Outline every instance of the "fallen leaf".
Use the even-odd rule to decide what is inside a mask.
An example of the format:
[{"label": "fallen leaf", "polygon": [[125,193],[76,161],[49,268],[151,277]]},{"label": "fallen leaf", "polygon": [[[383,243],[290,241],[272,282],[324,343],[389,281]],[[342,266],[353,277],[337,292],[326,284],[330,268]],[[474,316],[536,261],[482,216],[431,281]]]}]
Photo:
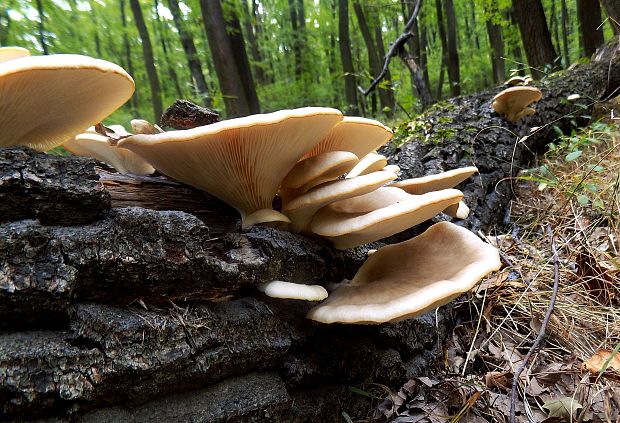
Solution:
[{"label": "fallen leaf", "polygon": [[599,373],[602,371],[611,370],[620,371],[620,354],[607,349],[599,349],[594,355],[584,362],[585,368],[592,373]]},{"label": "fallen leaf", "polygon": [[487,372],[485,375],[485,383],[487,387],[491,388],[495,388],[499,389],[503,391],[509,391],[511,388],[513,377],[513,372],[504,371],[502,372]]},{"label": "fallen leaf", "polygon": [[558,399],[549,401],[543,404],[543,408],[548,411],[548,417],[555,417],[569,419],[574,419],[578,410],[584,407],[571,397],[563,397]]}]

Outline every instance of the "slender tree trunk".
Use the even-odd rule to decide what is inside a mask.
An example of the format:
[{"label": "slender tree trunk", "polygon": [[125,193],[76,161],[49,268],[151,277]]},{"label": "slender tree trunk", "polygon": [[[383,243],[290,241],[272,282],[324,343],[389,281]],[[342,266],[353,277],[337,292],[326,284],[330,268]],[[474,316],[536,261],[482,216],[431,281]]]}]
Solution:
[{"label": "slender tree trunk", "polygon": [[428,92],[429,98],[431,98],[431,103],[433,102],[431,93],[430,92],[430,81],[428,69],[428,59],[427,50],[428,46],[427,31],[426,26],[423,22],[419,27],[420,31],[420,56],[419,65],[422,70],[426,88]]},{"label": "slender tree trunk", "polygon": [[212,107],[212,100],[209,94],[201,63],[194,42],[192,34],[186,29],[177,0],[168,0],[168,4],[173,17],[173,20],[178,31],[180,40],[183,47],[190,72],[197,91],[205,106]]},{"label": "slender tree trunk", "polygon": [[486,26],[490,44],[492,49],[491,54],[491,60],[493,72],[493,80],[495,84],[501,84],[505,79],[505,64],[503,59],[504,55],[504,45],[503,34],[501,26],[493,21],[493,17],[498,14],[497,5],[494,0],[485,11],[489,17],[486,21]]},{"label": "slender tree trunk", "polygon": [[163,111],[161,96],[160,84],[155,66],[153,51],[149,35],[144,19],[140,5],[139,0],[129,0],[135,23],[138,30],[141,41],[144,61],[146,70],[150,85],[151,91],[151,100],[154,116],[154,122],[158,122]]},{"label": "slender tree trunk", "polygon": [[561,0],[561,16],[562,38],[562,46],[564,54],[563,54],[565,62],[565,66],[568,67],[571,62],[569,51],[569,47],[568,36],[569,32],[568,23],[568,11],[567,7],[566,0]]},{"label": "slender tree trunk", "polygon": [[249,107],[250,113],[260,113],[260,106],[246,50],[245,42],[239,19],[235,12],[231,10],[227,17],[226,23],[236,65],[239,72],[240,79],[247,103]]},{"label": "slender tree trunk", "polygon": [[590,57],[604,42],[603,29],[599,27],[602,21],[600,4],[598,0],[577,0],[577,13],[580,25],[580,30],[581,38],[585,56]]},{"label": "slender tree trunk", "polygon": [[610,19],[610,24],[615,34],[620,34],[620,2],[617,0],[601,0],[602,3]]},{"label": "slender tree trunk", "polygon": [[480,41],[478,35],[477,29],[476,10],[476,3],[472,1],[470,4],[471,17],[472,21],[473,30],[473,34],[475,45],[477,50],[480,50]]},{"label": "slender tree trunk", "polygon": [[[131,48],[128,35],[128,30],[125,6],[125,0],[119,0],[119,5],[121,17],[121,22],[123,34],[123,47],[125,62],[124,66],[130,75],[135,75],[133,65],[131,53]],[[130,100],[133,115],[137,117],[138,109],[138,93],[135,91]]]},{"label": "slender tree trunk", "polygon": [[357,98],[356,81],[353,65],[349,28],[349,23],[348,0],[339,0],[338,22],[339,32],[339,46],[344,75],[345,85],[345,99],[346,99],[345,114],[358,115],[359,113]]},{"label": "slender tree trunk", "polygon": [[252,59],[252,70],[259,84],[265,82],[265,77],[262,65],[262,59],[256,35],[255,26],[258,26],[258,22],[253,20],[253,18],[249,10],[248,5],[246,0],[241,0],[241,6],[243,15],[243,20],[246,34],[250,48],[250,52]]},{"label": "slender tree trunk", "polygon": [[[354,9],[364,41],[366,45],[372,76],[376,77],[380,74],[382,67],[382,62],[379,57],[375,43],[372,38],[367,21],[359,1],[354,1],[353,5]],[[382,109],[388,111],[386,114],[391,116],[394,106],[394,98],[392,92],[383,88],[379,88],[379,97]],[[385,81],[390,82],[389,76],[386,75]]]},{"label": "slender tree trunk", "polygon": [[48,55],[49,53],[45,32],[45,26],[44,22],[45,18],[44,10],[42,0],[36,0],[37,11],[39,16],[38,25],[39,42],[43,51],[44,55]]},{"label": "slender tree trunk", "polygon": [[215,68],[228,117],[232,117],[245,116],[251,113],[243,87],[240,74],[235,59],[232,44],[226,29],[226,25],[220,1],[218,0],[200,0],[200,7]]},{"label": "slender tree trunk", "polygon": [[455,97],[460,95],[460,70],[457,41],[457,26],[453,0],[445,0],[445,8],[447,24],[448,65],[448,74],[450,82],[451,95]]},{"label": "slender tree trunk", "polygon": [[559,26],[557,16],[556,4],[556,0],[551,0],[551,12],[550,23],[552,34],[554,45],[558,52],[561,63],[565,63],[564,59],[562,55],[561,45],[559,37]]},{"label": "slender tree trunk", "polygon": [[302,66],[302,55],[301,48],[302,50],[300,39],[299,22],[297,12],[297,7],[296,0],[288,0],[290,18],[291,22],[292,30],[292,46],[294,57],[294,66],[295,76],[297,80],[301,80],[303,71]]},{"label": "slender tree trunk", "polygon": [[180,99],[184,98],[184,94],[179,82],[178,76],[174,68],[173,61],[169,54],[170,49],[167,36],[168,30],[160,18],[158,13],[157,13],[159,2],[158,0],[154,0],[155,18],[158,30],[157,33],[163,53],[169,80],[173,82],[177,98]]},{"label": "slender tree trunk", "polygon": [[101,41],[99,35],[99,24],[98,20],[97,13],[93,7],[91,10],[91,15],[93,22],[94,40],[95,46],[95,50],[98,56],[99,57],[103,57],[101,46]]},{"label": "slender tree trunk", "polygon": [[440,72],[437,91],[437,99],[442,99],[442,94],[444,78],[444,72],[446,67],[448,63],[448,50],[446,30],[444,23],[443,16],[443,8],[440,0],[435,0],[436,13],[437,17],[437,23],[442,49],[442,59],[440,67]]},{"label": "slender tree trunk", "polygon": [[529,65],[531,69],[532,76],[536,79],[540,79],[544,75],[545,67],[557,68],[557,55],[554,49],[544,12],[541,0],[513,0],[514,14],[519,27]]}]

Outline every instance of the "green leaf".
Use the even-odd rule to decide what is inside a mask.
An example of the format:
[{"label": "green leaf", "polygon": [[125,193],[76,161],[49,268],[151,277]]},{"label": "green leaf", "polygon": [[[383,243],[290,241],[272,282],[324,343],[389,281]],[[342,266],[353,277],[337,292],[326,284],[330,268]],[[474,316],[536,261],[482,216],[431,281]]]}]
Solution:
[{"label": "green leaf", "polygon": [[351,386],[348,387],[349,391],[356,394],[367,397],[371,396],[370,395],[369,393],[359,388]]},{"label": "green leaf", "polygon": [[568,163],[568,161],[573,161],[580,157],[581,156],[583,152],[580,150],[576,150],[566,155],[565,159]]},{"label": "green leaf", "polygon": [[589,197],[583,194],[580,194],[576,196],[578,201],[581,205],[585,205],[589,204],[590,200]]},{"label": "green leaf", "polygon": [[351,417],[344,411],[342,411],[342,415],[344,419],[347,423],[353,423]]}]

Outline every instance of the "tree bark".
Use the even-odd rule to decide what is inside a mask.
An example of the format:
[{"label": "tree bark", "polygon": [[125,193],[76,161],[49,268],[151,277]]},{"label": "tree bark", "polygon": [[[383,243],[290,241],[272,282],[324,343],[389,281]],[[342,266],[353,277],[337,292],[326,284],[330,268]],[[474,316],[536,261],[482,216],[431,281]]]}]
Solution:
[{"label": "tree bark", "polygon": [[[243,20],[245,29],[245,33],[248,39],[248,42],[250,46],[250,52],[252,59],[252,69],[258,83],[265,83],[266,80],[262,62],[263,60],[261,55],[258,41],[256,35],[257,31],[256,29],[259,25],[259,23],[255,16],[251,15],[248,6],[247,1],[243,0],[241,4],[243,15]],[[255,0],[252,0],[254,6]]]},{"label": "tree bark", "polygon": [[486,23],[487,32],[492,51],[491,52],[491,60],[493,72],[493,81],[497,84],[501,83],[505,80],[504,43],[501,25],[495,22],[494,19],[495,15],[499,13],[496,2],[492,2],[485,10],[488,16]]},{"label": "tree bark", "polygon": [[226,24],[221,5],[220,0],[200,0],[200,7],[211,53],[227,113],[229,118],[241,116],[245,116],[251,114],[250,108],[243,87],[240,74],[234,56],[233,48],[226,28]]},{"label": "tree bark", "polygon": [[615,35],[616,34],[620,34],[620,4],[615,0],[601,0],[602,3],[610,19],[610,24]]},{"label": "tree bark", "polygon": [[442,5],[441,0],[435,0],[435,4],[437,19],[437,23],[442,49],[442,58],[440,68],[438,85],[436,97],[438,100],[442,98],[442,94],[444,77],[444,71],[448,63],[448,48],[446,30],[443,18],[443,9]]},{"label": "tree bark", "polygon": [[168,4],[173,17],[174,24],[177,29],[182,46],[184,50],[189,69],[197,92],[205,107],[212,108],[212,102],[202,68],[202,65],[195,46],[192,34],[186,29],[181,14],[177,0],[168,0]]},{"label": "tree bark", "polygon": [[566,0],[561,0],[561,15],[562,37],[562,47],[564,52],[564,56],[566,67],[570,66],[571,60],[569,50],[569,43],[568,39],[569,29],[568,10]]},{"label": "tree bark", "polygon": [[37,24],[38,28],[39,42],[42,49],[44,55],[48,55],[49,51],[47,42],[47,38],[45,32],[45,26],[44,22],[45,18],[44,8],[41,0],[36,0],[36,3],[38,15],[39,18]]},{"label": "tree bark", "polygon": [[345,96],[346,104],[344,110],[345,114],[358,115],[359,113],[357,97],[356,80],[354,71],[349,30],[349,23],[348,0],[339,0],[338,20],[339,36],[339,47],[344,76],[345,88]]},{"label": "tree bark", "polygon": [[559,26],[557,16],[556,4],[556,0],[551,0],[551,10],[550,25],[552,33],[553,40],[557,49],[559,57],[560,63],[566,67],[567,67],[565,59],[562,56],[562,51],[559,34]]},{"label": "tree bark", "polygon": [[149,34],[144,19],[140,4],[138,0],[129,0],[130,5],[139,34],[141,40],[144,62],[151,89],[151,101],[154,115],[153,122],[158,122],[163,110],[161,95],[160,84],[156,69],[152,46]]},{"label": "tree bark", "polygon": [[580,25],[580,34],[583,46],[583,51],[585,56],[589,57],[604,43],[603,28],[599,27],[602,21],[600,3],[596,0],[577,0],[577,13]]},{"label": "tree bark", "polygon": [[539,80],[544,74],[546,67],[553,69],[557,67],[557,55],[554,49],[544,12],[541,0],[513,0],[514,14],[519,27],[532,77]]},{"label": "tree bark", "polygon": [[289,12],[291,24],[292,32],[292,47],[294,58],[294,70],[295,76],[297,80],[301,80],[303,75],[302,60],[302,47],[300,37],[299,21],[298,16],[297,5],[296,0],[288,0]]},{"label": "tree bark", "polygon": [[454,97],[460,95],[461,90],[460,83],[460,68],[457,41],[457,26],[453,0],[445,0],[445,8],[447,24],[447,36],[448,58],[448,73],[450,84],[451,95]]}]

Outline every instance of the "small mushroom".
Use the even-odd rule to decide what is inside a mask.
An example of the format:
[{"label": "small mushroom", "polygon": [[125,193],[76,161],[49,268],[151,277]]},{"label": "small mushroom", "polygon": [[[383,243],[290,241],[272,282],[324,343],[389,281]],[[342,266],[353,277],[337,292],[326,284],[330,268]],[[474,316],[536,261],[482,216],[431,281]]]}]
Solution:
[{"label": "small mushroom", "polygon": [[432,226],[422,234],[405,242],[386,246],[379,249],[367,259],[350,282],[343,284],[329,295],[328,299],[310,310],[306,317],[319,322],[328,323],[370,324],[397,321],[423,314],[449,302],[461,294],[473,288],[478,281],[491,272],[499,269],[501,265],[498,251],[466,229],[447,222],[441,222]]},{"label": "small mushroom", "polygon": [[515,75],[504,82],[504,85],[511,87],[514,86],[519,86],[526,85],[525,82],[525,77],[523,76]]},{"label": "small mushroom", "polygon": [[317,212],[311,223],[311,231],[331,241],[337,249],[351,248],[371,242],[376,241],[395,234],[412,227],[433,217],[452,204],[458,203],[463,197],[462,191],[453,189],[446,189],[419,195],[414,195],[409,199],[402,201],[365,213],[341,213],[328,206]]},{"label": "small mushroom", "polygon": [[134,91],[134,83],[131,77],[119,66],[106,61],[79,55],[50,55],[48,56],[33,56],[0,62],[0,128],[0,146],[24,145],[40,150],[46,150],[61,144],[83,131],[86,127],[98,123],[127,101]]},{"label": "small mushroom", "polygon": [[330,131],[318,145],[305,154],[304,158],[313,156],[328,151],[348,151],[353,153],[360,158],[377,149],[386,143],[392,138],[393,134],[390,128],[375,120],[359,117],[349,117],[347,116]]},{"label": "small mushroom", "polygon": [[318,186],[301,195],[283,203],[282,212],[291,219],[292,224],[288,227],[291,232],[303,232],[308,230],[311,221],[316,212],[322,207],[332,202],[372,192],[386,183],[397,178],[392,172],[379,171],[349,179],[344,179],[325,183]]},{"label": "small mushroom", "polygon": [[385,156],[372,152],[364,156],[354,168],[347,174],[346,178],[351,178],[362,175],[381,170],[387,165],[387,159]]},{"label": "small mushroom", "polygon": [[310,301],[321,301],[327,298],[328,294],[325,288],[319,285],[308,285],[276,280],[258,285],[258,290],[273,298],[290,299]]},{"label": "small mushroom", "polygon": [[448,171],[417,178],[413,178],[396,182],[391,185],[391,186],[400,188],[411,194],[421,194],[444,189],[452,188],[479,171],[476,167],[470,166],[472,167],[467,167],[455,169]]},{"label": "small mushroom", "polygon": [[30,56],[30,52],[27,49],[19,47],[15,47],[11,46],[12,47],[0,47],[0,62],[3,62],[11,60]]},{"label": "small mushroom", "polygon": [[120,173],[126,174],[149,175],[155,172],[155,169],[145,160],[132,151],[122,148],[111,146],[108,141],[108,137],[95,133],[89,132],[85,132],[64,143],[63,147],[70,152],[76,155],[91,157],[95,158],[112,166]]},{"label": "small mushroom", "polygon": [[130,122],[132,129],[135,134],[156,134],[165,132],[157,124],[153,124],[143,119],[132,119]]},{"label": "small mushroom", "polygon": [[443,212],[444,213],[452,217],[459,219],[466,219],[469,215],[470,210],[468,206],[461,200],[458,204],[453,204],[446,208]]},{"label": "small mushroom", "polygon": [[516,122],[521,118],[535,113],[535,109],[528,107],[531,103],[538,101],[542,98],[542,94],[539,88],[527,86],[514,86],[506,89],[496,95],[493,99],[492,108],[499,114],[507,120],[511,122]]},{"label": "small mushroom", "polygon": [[[179,181],[203,190],[234,206],[241,213],[243,229],[251,226],[246,218],[259,210],[272,209],[272,202],[282,181],[304,154],[318,144],[336,123],[343,119],[340,111],[328,108],[309,107],[299,109],[287,110],[232,119],[186,130],[170,131],[158,134],[138,134],[118,141],[118,146],[132,150],[147,160],[159,171]],[[265,213],[271,218],[274,213]],[[252,224],[261,222],[253,219]]]}]

